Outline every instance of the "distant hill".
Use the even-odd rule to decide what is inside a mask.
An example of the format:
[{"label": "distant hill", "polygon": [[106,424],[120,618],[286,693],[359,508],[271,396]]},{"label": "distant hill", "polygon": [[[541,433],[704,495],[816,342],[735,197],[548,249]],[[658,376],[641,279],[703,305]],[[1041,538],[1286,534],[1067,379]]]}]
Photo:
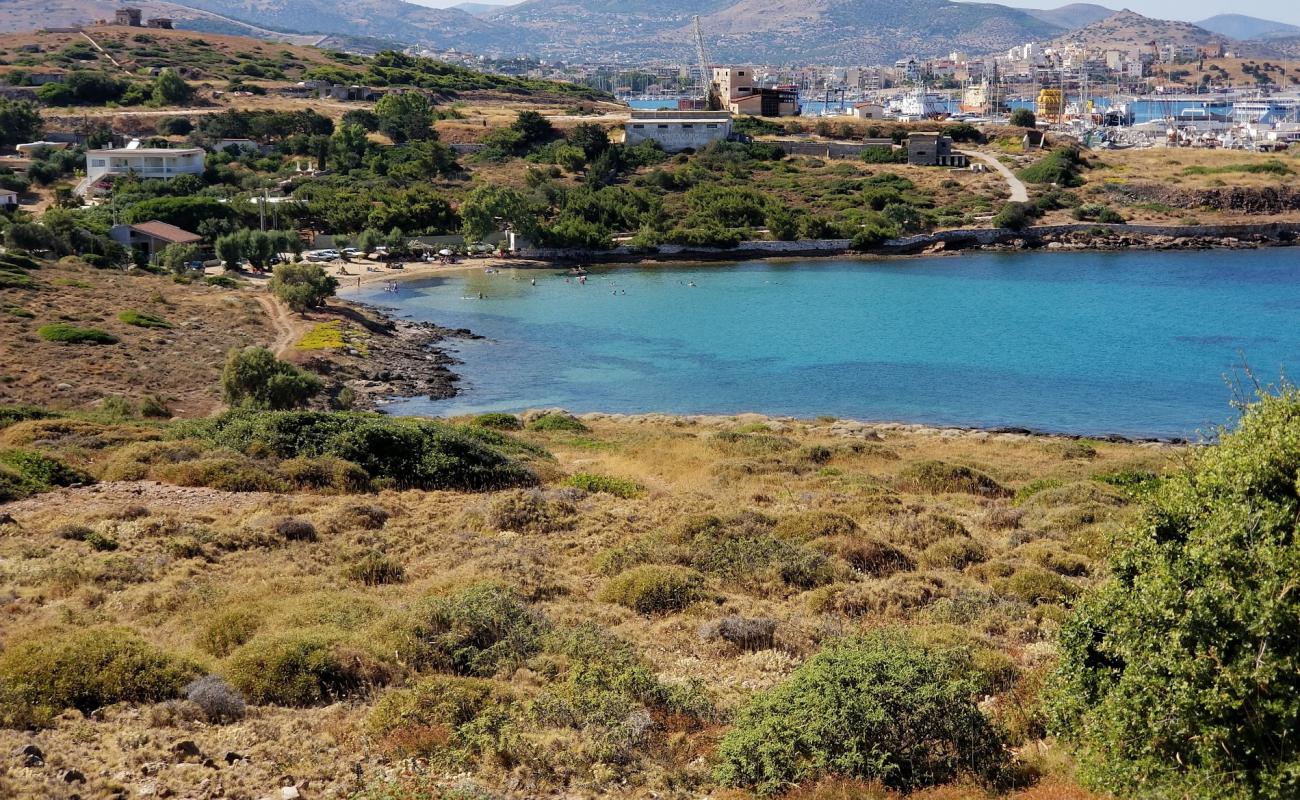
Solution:
[{"label": "distant hill", "polygon": [[[112,19],[115,11],[124,4],[115,0],[3,0],[0,4],[0,32],[25,32],[40,27],[72,27],[92,24],[96,21]],[[313,41],[319,37],[274,30],[241,20],[232,19],[203,10],[161,0],[141,0],[130,5],[141,9],[145,19],[160,17],[171,17],[178,28],[215,33],[302,42]]]},{"label": "distant hill", "polygon": [[692,54],[691,16],[700,14],[709,57],[720,62],[790,63],[816,61],[832,63],[881,63],[911,55],[928,56],[960,49],[975,51],[999,50],[1028,40],[1050,38],[1062,29],[1017,9],[987,3],[957,3],[946,0],[532,0],[491,15],[488,20],[508,25],[532,42],[539,55],[562,57],[690,58]]},{"label": "distant hill", "polygon": [[1225,40],[1224,36],[1186,22],[1150,18],[1128,10],[1122,10],[1100,21],[1060,36],[1052,42],[1053,46],[1073,44],[1092,49],[1141,47],[1153,41],[1163,44],[1206,46]]},{"label": "distant hill", "polygon": [[450,8],[462,11],[476,17],[484,17],[501,10],[509,4],[503,4],[476,2],[462,2],[448,7]]},{"label": "distant hill", "polygon": [[1112,9],[1099,5],[1087,3],[1073,3],[1053,9],[1024,9],[1025,13],[1039,20],[1066,30],[1074,30],[1103,20],[1117,12]]},{"label": "distant hill", "polygon": [[1221,14],[1195,23],[1200,27],[1233,39],[1245,40],[1300,36],[1300,26],[1238,14]]}]

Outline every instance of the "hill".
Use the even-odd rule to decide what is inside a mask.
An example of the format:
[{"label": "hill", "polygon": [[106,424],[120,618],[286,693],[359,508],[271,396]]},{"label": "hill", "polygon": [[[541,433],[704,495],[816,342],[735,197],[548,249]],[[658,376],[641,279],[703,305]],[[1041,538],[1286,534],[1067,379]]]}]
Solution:
[{"label": "hill", "polygon": [[1057,26],[1066,30],[1074,30],[1098,22],[1114,14],[1114,10],[1103,6],[1087,3],[1073,3],[1053,9],[1024,9],[1025,13],[1049,24]]},{"label": "hill", "polygon": [[464,2],[449,6],[449,8],[460,10],[477,17],[484,17],[502,10],[506,4],[475,2]]},{"label": "hill", "polygon": [[1053,46],[1059,47],[1072,44],[1088,49],[1103,49],[1117,47],[1143,47],[1153,41],[1164,44],[1207,46],[1223,40],[1222,36],[1187,22],[1149,18],[1128,10],[1122,10],[1100,21],[1060,36],[1052,42]]},{"label": "hill", "polygon": [[[32,32],[37,26],[51,28],[85,26],[100,20],[110,20],[122,4],[113,0],[8,0],[0,5],[0,32]],[[160,0],[142,0],[131,5],[141,9],[145,19],[164,16],[173,19],[176,26],[184,29],[304,43],[314,41],[321,37],[274,30],[199,9]]]},{"label": "hill", "polygon": [[563,57],[567,55],[689,58],[691,54],[690,17],[700,13],[710,57],[720,61],[782,63],[804,61],[867,63],[890,61],[908,55],[933,55],[959,48],[980,51],[1001,49],[1026,40],[1048,38],[1061,29],[1017,9],[990,4],[956,3],[945,0],[779,0],[704,0],[690,3],[683,0],[600,0],[591,4],[572,0],[532,0],[489,17],[522,31],[540,55]]},{"label": "hill", "polygon": [[1271,39],[1277,37],[1287,37],[1300,35],[1300,26],[1238,14],[1220,14],[1196,23],[1196,25],[1209,31],[1237,40]]}]

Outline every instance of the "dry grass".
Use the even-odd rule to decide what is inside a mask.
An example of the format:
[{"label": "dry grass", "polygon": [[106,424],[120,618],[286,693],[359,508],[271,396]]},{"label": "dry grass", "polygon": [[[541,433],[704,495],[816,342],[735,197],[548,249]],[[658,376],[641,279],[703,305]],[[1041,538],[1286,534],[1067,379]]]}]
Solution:
[{"label": "dry grass", "polygon": [[[1053,529],[1045,515],[1098,501],[1080,490],[1040,492],[1022,528],[1009,532],[996,514],[1007,502],[969,494],[918,494],[904,475],[915,464],[936,460],[973,467],[1013,490],[1036,478],[1051,477],[1067,488],[1119,467],[1159,468],[1171,460],[1171,451],[1100,443],[1092,460],[1069,459],[1059,440],[977,434],[954,438],[909,431],[885,432],[882,444],[898,458],[881,459],[878,448],[855,450],[817,423],[768,423],[797,447],[769,456],[763,472],[726,469],[741,458],[717,449],[712,434],[741,428],[742,420],[589,421],[589,433],[519,433],[554,453],[553,487],[576,471],[620,475],[647,488],[633,499],[550,487],[545,495],[385,492],[377,496],[231,495],[204,489],[110,487],[43,496],[9,506],[16,524],[0,530],[0,582],[8,587],[0,635],[6,642],[51,625],[113,623],[133,628],[159,646],[221,673],[229,650],[247,638],[303,632],[340,641],[365,664],[392,659],[393,636],[420,601],[488,580],[512,588],[555,628],[593,622],[628,640],[664,681],[702,680],[716,702],[716,723],[701,728],[669,723],[621,767],[584,762],[580,745],[556,730],[552,753],[542,746],[535,762],[506,769],[486,764],[469,767],[476,781],[511,796],[691,796],[710,789],[707,762],[728,714],[755,691],[778,683],[827,638],[891,620],[928,627],[939,637],[973,636],[1027,669],[1050,655],[1060,608],[1032,605],[1002,591],[1005,577],[1016,569],[1062,570],[1062,579],[1082,588],[1104,529],[1133,512],[1128,504],[1111,506],[1107,521]],[[0,749],[10,753],[29,741],[90,778],[82,796],[102,795],[111,785],[193,787],[193,769],[167,754],[175,740],[190,739],[215,760],[228,797],[260,797],[287,772],[322,797],[354,789],[354,764],[366,786],[382,784],[384,744],[372,739],[365,722],[378,693],[322,708],[251,707],[242,723],[204,726],[168,709],[113,707],[96,723],[71,712],[35,735],[0,730]],[[742,510],[760,513],[744,524],[825,535],[809,545],[847,554],[855,540],[886,542],[907,556],[886,579],[843,565],[831,586],[809,590],[703,576],[703,601],[672,613],[646,614],[598,599],[609,580],[592,566],[597,553],[680,528],[684,516],[711,515],[727,518]],[[935,519],[949,520],[967,531],[988,562],[923,560],[916,533]],[[716,637],[701,639],[701,627],[729,617],[774,621],[773,648],[749,651]],[[495,682],[525,700],[549,690],[554,656],[543,654],[520,670],[506,669]],[[348,578],[348,566],[374,552],[404,568],[404,581],[370,584]],[[0,790],[19,797],[41,796],[55,768],[0,776]],[[1089,797],[1068,784],[1068,757],[1049,766],[1050,782],[1017,797]],[[82,525],[118,542],[118,550],[103,553],[61,532]],[[802,797],[861,796],[853,783],[831,781],[802,791]],[[282,536],[276,526],[289,516],[315,525],[316,538]],[[102,459],[56,443],[53,448],[94,472]],[[830,463],[810,465],[800,453],[817,443],[832,449]],[[413,679],[409,669],[392,664],[376,674],[398,685]],[[986,797],[974,789],[947,787],[924,796],[938,798]],[[220,760],[227,749],[249,757],[233,769]],[[382,509],[387,518],[357,514],[358,506]],[[426,780],[442,783],[449,776],[433,768]],[[832,595],[845,601],[819,605],[814,598]]]},{"label": "dry grass", "polygon": [[[220,403],[218,379],[223,356],[231,346],[270,342],[274,334],[251,292],[175,283],[169,277],[92,268],[72,259],[31,272],[39,285],[36,290],[0,289],[0,310],[18,306],[33,314],[29,319],[0,311],[0,403],[32,403],[57,408],[89,408],[111,394],[137,401],[150,394],[163,398],[172,414],[203,417]],[[35,331],[42,326],[60,322],[105,330],[120,339],[118,344],[98,347],[90,354],[84,346],[59,344],[42,340]],[[148,329],[121,323],[118,313],[134,309],[169,319],[176,327],[169,329]]]}]

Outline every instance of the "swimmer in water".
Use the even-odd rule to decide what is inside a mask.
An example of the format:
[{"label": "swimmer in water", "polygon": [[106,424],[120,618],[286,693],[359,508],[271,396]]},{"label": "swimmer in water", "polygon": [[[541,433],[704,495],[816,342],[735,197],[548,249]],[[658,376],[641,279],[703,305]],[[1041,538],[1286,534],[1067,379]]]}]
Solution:
[{"label": "swimmer in water", "polygon": [[532,279],[531,280],[531,285],[535,287],[537,285],[536,283],[536,279],[534,278]]}]

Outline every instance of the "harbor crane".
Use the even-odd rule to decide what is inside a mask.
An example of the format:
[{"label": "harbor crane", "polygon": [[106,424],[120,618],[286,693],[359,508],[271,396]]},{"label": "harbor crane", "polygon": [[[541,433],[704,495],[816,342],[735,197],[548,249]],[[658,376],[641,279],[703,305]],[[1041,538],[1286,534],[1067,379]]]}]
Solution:
[{"label": "harbor crane", "polygon": [[700,16],[696,14],[693,18],[693,31],[699,77],[699,94],[708,110],[721,110],[721,99],[713,85],[711,72],[706,53]]}]

